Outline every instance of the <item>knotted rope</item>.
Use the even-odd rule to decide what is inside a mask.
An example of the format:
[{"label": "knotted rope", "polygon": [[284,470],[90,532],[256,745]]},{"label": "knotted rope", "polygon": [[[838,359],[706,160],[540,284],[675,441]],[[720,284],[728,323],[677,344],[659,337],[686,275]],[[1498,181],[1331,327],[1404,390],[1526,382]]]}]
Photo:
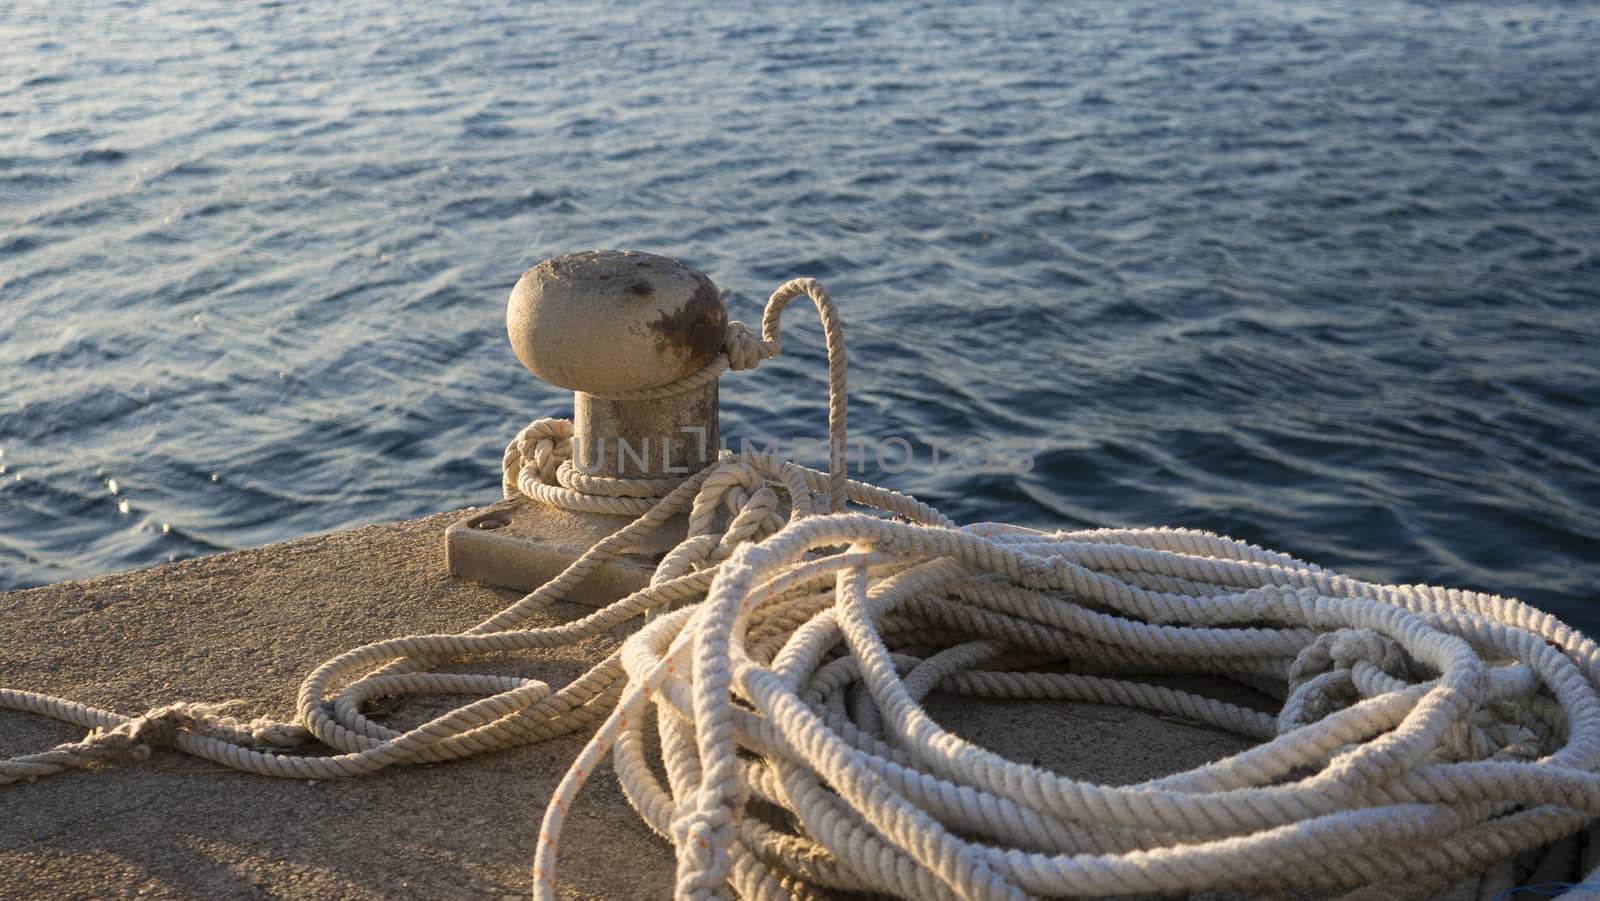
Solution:
[{"label": "knotted rope", "polygon": [[[670,396],[777,354],[783,305],[803,293],[815,302],[828,340],[830,467],[826,474],[757,453],[729,454],[680,482],[586,477],[571,464],[571,423],[540,419],[516,437],[504,457],[504,490],[570,509],[637,516],[534,592],[467,632],[390,639],[350,650],[314,670],[299,690],[296,724],[242,723],[204,705],[174,705],[132,718],[39,694],[0,689],[0,704],[93,728],[86,740],[0,763],[0,783],[131,756],[165,745],[264,776],[349,777],[394,764],[449,760],[592,728],[595,732],[548,804],[534,864],[534,895],[553,898],[562,826],[580,787],[607,755],[638,814],[676,848],[678,897],[790,898],[859,890],[930,899],[1308,888],[1348,890],[1347,899],[1466,893],[1490,899],[1518,881],[1563,880],[1580,859],[1576,838],[1600,811],[1600,645],[1517,600],[1448,589],[1370,584],[1234,540],[1196,531],[1108,529],[1047,533],[990,522],[958,528],[926,504],[845,476],[845,357],[839,316],[820,284],[797,279],[768,301],[760,338],[733,322],[724,354],[703,371],[645,396]],[[990,698],[1053,698],[1123,705],[1183,717],[1256,739],[1249,751],[1135,786],[1105,787],[1014,762],[941,729],[919,704],[933,690]],[[662,558],[647,587],[567,624],[525,629],[533,612],[564,596],[605,559],[634,550],[677,515],[687,517],[686,537]],[[580,640],[649,614],[617,653],[559,689],[536,679],[432,671],[472,653],[540,650]],[[361,714],[362,703],[379,696],[448,694],[480,697],[405,733],[386,729]],[[1278,715],[1138,680],[1147,673],[1223,676],[1283,700]],[[292,750],[315,741],[332,754]]]}]

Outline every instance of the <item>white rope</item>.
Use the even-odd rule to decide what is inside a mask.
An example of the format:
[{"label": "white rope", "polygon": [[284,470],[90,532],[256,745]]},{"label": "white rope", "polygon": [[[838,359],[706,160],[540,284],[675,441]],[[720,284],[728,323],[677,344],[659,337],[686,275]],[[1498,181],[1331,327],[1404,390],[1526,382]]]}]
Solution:
[{"label": "white rope", "polygon": [[[547,807],[534,866],[534,895],[553,898],[562,827],[580,787],[608,757],[638,814],[676,848],[678,898],[786,898],[855,890],[929,899],[1348,888],[1350,899],[1461,892],[1491,899],[1522,877],[1547,882],[1566,876],[1581,857],[1575,839],[1600,812],[1600,647],[1552,617],[1515,600],[1436,587],[1372,585],[1227,538],[1194,531],[1113,529],[1047,533],[992,522],[959,528],[916,499],[845,478],[845,358],[841,325],[829,296],[814,280],[793,280],[768,301],[760,338],[733,322],[724,354],[699,374],[641,396],[666,397],[777,354],[783,305],[804,294],[818,307],[828,345],[830,465],[826,474],[756,453],[730,454],[681,482],[592,478],[573,468],[570,422],[540,419],[513,440],[504,457],[504,490],[569,509],[637,515],[548,583],[466,633],[401,637],[353,649],[320,666],[300,687],[296,723],[241,722],[205,705],[171,705],[134,718],[35,693],[0,689],[0,704],[92,728],[87,739],[0,763],[0,784],[144,753],[164,744],[256,774],[321,778],[359,775],[385,766],[452,759],[595,729]],[[1123,705],[1191,719],[1259,742],[1235,756],[1136,786],[1099,786],[1012,761],[941,729],[919,704],[934,689],[982,698],[1051,698]],[[631,551],[676,516],[687,516],[687,537],[664,557],[647,587],[566,625],[529,629],[528,617],[566,594],[604,560]],[[487,651],[537,653],[643,620],[617,653],[559,689],[537,679],[433,671],[453,660]],[[1146,672],[1224,676],[1284,699],[1276,715],[1138,680]],[[478,699],[403,733],[364,717],[361,704],[379,696],[478,695]]]}]

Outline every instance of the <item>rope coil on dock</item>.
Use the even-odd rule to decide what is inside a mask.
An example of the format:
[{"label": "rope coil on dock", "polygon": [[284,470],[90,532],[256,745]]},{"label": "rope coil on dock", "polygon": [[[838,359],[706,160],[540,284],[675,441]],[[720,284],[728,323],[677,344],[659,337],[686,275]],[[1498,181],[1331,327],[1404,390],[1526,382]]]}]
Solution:
[{"label": "rope coil on dock", "polygon": [[[779,353],[779,319],[788,301],[806,295],[820,312],[828,347],[830,468],[826,474],[757,453],[729,454],[681,482],[587,477],[573,466],[570,422],[535,421],[508,446],[504,490],[568,509],[637,516],[546,584],[467,632],[388,639],[345,652],[314,670],[299,689],[296,723],[242,722],[206,705],[174,705],[134,718],[35,693],[0,688],[0,704],[93,728],[87,739],[0,763],[0,784],[127,756],[161,744],[261,775],[326,778],[359,775],[390,765],[455,759],[589,729],[594,733],[547,806],[534,867],[534,896],[554,897],[562,827],[582,785],[609,756],[630,803],[676,849],[678,898],[801,898],[848,890],[934,899],[1327,889],[1350,899],[1499,894],[1519,882],[1548,882],[1596,869],[1596,844],[1578,839],[1600,810],[1600,646],[1547,614],[1514,600],[1452,589],[1369,584],[1245,543],[1193,530],[1108,529],[1047,533],[992,522],[960,527],[916,499],[845,478],[846,361],[838,312],[819,283],[796,279],[769,299],[759,336],[736,323],[718,361],[665,390],[686,391]],[[1101,786],[1009,760],[939,727],[920,704],[932,690],[986,698],[1053,698],[1122,705],[1182,717],[1257,740],[1249,750],[1186,772],[1127,787]],[[529,629],[530,616],[565,595],[606,559],[635,550],[676,516],[687,517],[686,537],[664,556],[647,587],[568,624]],[[558,647],[642,618],[644,623],[607,659],[559,689],[534,678],[435,671],[466,655]],[[478,695],[477,699],[404,733],[363,716],[364,701],[394,695]],[[1222,676],[1282,700],[1277,715],[1138,679],[1150,673]]]}]

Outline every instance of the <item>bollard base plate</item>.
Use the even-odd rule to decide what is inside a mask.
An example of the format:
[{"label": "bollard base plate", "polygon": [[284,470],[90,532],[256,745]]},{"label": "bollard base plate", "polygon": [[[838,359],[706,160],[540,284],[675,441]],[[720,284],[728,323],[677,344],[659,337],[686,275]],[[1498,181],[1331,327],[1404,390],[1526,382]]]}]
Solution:
[{"label": "bollard base plate", "polygon": [[[620,515],[574,513],[522,497],[496,503],[450,525],[444,533],[449,571],[455,577],[525,592],[534,590],[564,570],[593,545],[629,524],[635,517]],[[603,562],[569,594],[568,600],[600,608],[647,585],[663,554],[685,537],[686,519],[681,516],[669,521],[664,529],[651,536],[641,553],[623,555]]]}]

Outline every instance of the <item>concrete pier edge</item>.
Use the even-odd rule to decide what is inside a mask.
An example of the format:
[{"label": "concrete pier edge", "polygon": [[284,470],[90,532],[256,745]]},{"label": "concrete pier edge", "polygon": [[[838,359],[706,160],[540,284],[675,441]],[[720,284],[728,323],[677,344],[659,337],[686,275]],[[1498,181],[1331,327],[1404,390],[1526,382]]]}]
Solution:
[{"label": "concrete pier edge", "polygon": [[[440,898],[524,897],[543,805],[587,735],[453,763],[388,769],[363,778],[327,781],[281,780],[242,774],[171,751],[158,751],[148,761],[63,774],[0,789],[0,898],[255,898],[259,897]],[[241,701],[240,714],[288,716],[300,682],[312,668],[350,647],[387,637],[467,628],[512,602],[518,593],[452,578],[446,570],[442,534],[447,525],[481,508],[465,509],[116,574],[0,594],[6,637],[0,644],[0,686],[52,693],[131,714],[174,701]],[[1189,723],[1114,707],[1064,702],[953,703],[934,697],[928,709],[948,727],[1011,757],[1104,783],[1127,783],[1197,766],[1245,747],[1245,740]],[[559,888],[568,897],[649,898],[669,895],[673,871],[670,849],[636,817],[607,771],[586,786],[563,843]],[[576,675],[612,648],[622,633],[528,659],[484,659],[477,670],[536,674],[557,684]],[[0,755],[27,753],[81,737],[82,729],[0,709]],[[445,709],[412,702],[393,716],[411,724]],[[578,617],[593,608],[561,604],[546,613],[550,624]]]}]

